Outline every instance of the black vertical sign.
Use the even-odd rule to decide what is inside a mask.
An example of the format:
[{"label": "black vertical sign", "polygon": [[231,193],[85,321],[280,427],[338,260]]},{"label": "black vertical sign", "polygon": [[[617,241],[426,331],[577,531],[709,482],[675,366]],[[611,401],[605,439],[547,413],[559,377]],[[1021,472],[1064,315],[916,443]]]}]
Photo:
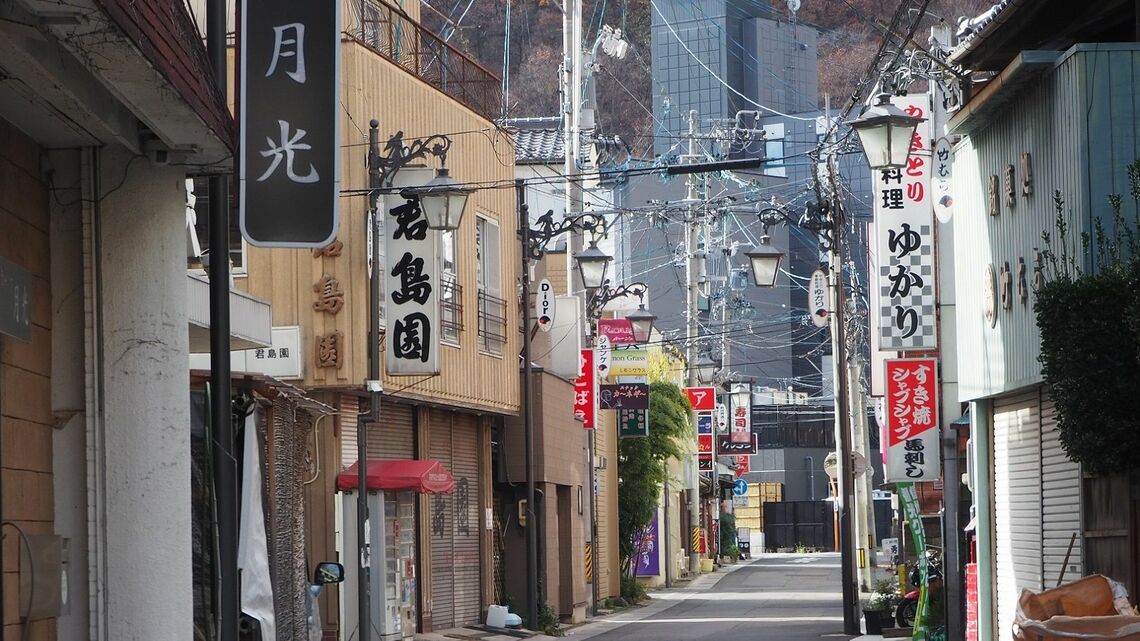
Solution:
[{"label": "black vertical sign", "polygon": [[241,233],[251,245],[267,247],[322,247],[334,239],[338,229],[339,181],[339,148],[338,105],[340,66],[340,3],[297,0],[242,0],[239,172]]}]

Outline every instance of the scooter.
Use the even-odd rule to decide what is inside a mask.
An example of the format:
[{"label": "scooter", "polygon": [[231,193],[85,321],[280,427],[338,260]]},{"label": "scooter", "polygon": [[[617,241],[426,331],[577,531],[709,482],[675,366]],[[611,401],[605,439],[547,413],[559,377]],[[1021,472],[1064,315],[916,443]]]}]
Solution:
[{"label": "scooter", "polygon": [[[914,588],[903,596],[896,607],[895,614],[896,622],[900,628],[913,628],[916,619],[921,590],[921,571],[917,562],[911,565],[908,577]],[[940,588],[943,577],[941,563],[935,554],[928,554],[926,559],[928,580],[927,585],[927,591]]]}]

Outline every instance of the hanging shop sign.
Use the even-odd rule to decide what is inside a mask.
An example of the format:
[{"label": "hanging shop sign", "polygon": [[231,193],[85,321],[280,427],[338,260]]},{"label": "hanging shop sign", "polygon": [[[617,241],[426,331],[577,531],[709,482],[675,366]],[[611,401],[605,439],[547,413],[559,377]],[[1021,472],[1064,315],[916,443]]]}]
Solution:
[{"label": "hanging shop sign", "polygon": [[[625,348],[613,350],[611,356],[611,364],[610,375],[619,378],[619,382],[644,382],[648,374],[648,351],[644,349]],[[642,380],[626,380],[626,378],[637,378]]]},{"label": "hanging shop sign", "polygon": [[713,387],[686,387],[684,391],[692,407],[693,411],[713,411],[716,407],[716,389]]},{"label": "hanging shop sign", "polygon": [[611,363],[611,341],[606,335],[599,335],[596,340],[595,355],[595,365],[598,378],[603,381],[608,379],[610,375]]},{"label": "hanging shop sign", "polygon": [[713,418],[711,414],[705,413],[697,415],[697,434],[713,434]]},{"label": "hanging shop sign", "polygon": [[31,342],[31,320],[32,280],[30,272],[10,261],[0,257],[0,334],[24,342]]},{"label": "hanging shop sign", "polygon": [[583,348],[580,352],[579,365],[579,373],[574,382],[574,410],[575,418],[583,423],[583,427],[587,429],[594,429],[594,415],[594,365],[593,350]]},{"label": "hanging shop sign", "polygon": [[714,467],[713,460],[713,456],[710,454],[698,454],[698,472],[712,472]]},{"label": "hanging shop sign", "polygon": [[879,295],[879,350],[886,351],[936,349],[935,282],[934,264],[935,252],[931,186],[930,99],[925,93],[892,98],[893,103],[910,115],[928,119],[919,124],[913,139],[906,167],[882,170],[874,178],[875,216],[877,239],[878,272],[872,278]]},{"label": "hanging shop sign", "polygon": [[888,444],[885,476],[886,482],[909,481],[934,481],[940,477],[940,451],[939,446],[937,361],[933,358],[887,359],[886,364],[886,415],[888,426]]},{"label": "hanging shop sign", "polygon": [[551,283],[548,279],[542,279],[538,286],[538,292],[536,304],[537,318],[537,324],[540,329],[545,332],[549,332],[553,327],[555,314],[555,293]]},{"label": "hanging shop sign", "polygon": [[284,0],[273,2],[242,1],[240,52],[239,212],[241,233],[250,244],[263,247],[325,247],[335,238],[339,223],[339,179],[340,13],[340,4]]},{"label": "hanging shop sign", "polygon": [[829,292],[827,275],[824,271],[817,269],[811,275],[809,286],[809,296],[811,320],[816,327],[827,327],[829,320]]},{"label": "hanging shop sign", "polygon": [[739,455],[735,456],[735,461],[736,465],[735,470],[735,477],[740,478],[751,471],[750,466],[750,455],[744,454],[746,455]]},{"label": "hanging shop sign", "polygon": [[649,409],[649,385],[641,383],[622,383],[618,384],[604,384],[599,386],[598,399],[599,409]]},{"label": "hanging shop sign", "polygon": [[950,190],[950,182],[953,172],[953,152],[952,145],[949,139],[941,136],[935,143],[932,161],[932,187],[933,191],[932,198],[935,214],[940,223],[948,223],[952,219],[953,209],[953,200]]},{"label": "hanging shop sign", "polygon": [[385,318],[387,343],[385,351],[386,368],[388,375],[434,375],[440,372],[439,291],[439,248],[438,233],[428,229],[426,217],[422,211],[418,199],[401,200],[405,202],[389,210],[385,226],[385,287],[387,302]]},{"label": "hanging shop sign", "polygon": [[636,344],[633,331],[632,322],[627,319],[600,319],[598,323],[599,335],[608,338],[613,345],[629,345]]},{"label": "hanging shop sign", "polygon": [[697,440],[698,444],[698,454],[713,454],[713,435],[709,434],[698,434]]},{"label": "hanging shop sign", "polygon": [[623,409],[619,411],[619,438],[642,438],[649,436],[648,425],[648,411],[636,409]]},{"label": "hanging shop sign", "polygon": [[734,441],[727,435],[717,435],[716,443],[718,454],[723,455],[756,454],[758,450],[758,439],[757,434],[753,433],[749,442],[744,442]]},{"label": "hanging shop sign", "polygon": [[751,391],[746,389],[745,391],[735,392],[730,395],[732,417],[729,431],[730,441],[738,443],[749,443],[752,437],[751,426]]}]

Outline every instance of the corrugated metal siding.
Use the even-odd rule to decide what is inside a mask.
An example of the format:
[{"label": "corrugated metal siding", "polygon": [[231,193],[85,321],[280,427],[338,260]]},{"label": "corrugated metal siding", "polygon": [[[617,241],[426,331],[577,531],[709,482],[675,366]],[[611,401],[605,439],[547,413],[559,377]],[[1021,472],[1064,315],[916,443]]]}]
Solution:
[{"label": "corrugated metal siding", "polygon": [[414,421],[415,407],[408,405],[383,402],[381,409],[381,420],[380,425],[368,424],[368,457],[375,460],[386,459],[415,459],[414,450],[415,425]]},{"label": "corrugated metal siding", "polygon": [[440,461],[451,471],[456,481],[456,491],[450,495],[435,495],[430,500],[432,623],[433,630],[478,623],[481,619],[480,506],[479,446],[477,418],[473,415],[433,409],[430,414],[429,437],[430,458]]},{"label": "corrugated metal siding", "polygon": [[1041,459],[1039,393],[1036,387],[1030,391],[994,401],[994,448],[993,452],[995,554],[997,586],[998,641],[1010,641],[1012,637],[1012,623],[1018,598],[1022,589],[1040,590],[1042,586],[1041,481]]},{"label": "corrugated metal siding", "polygon": [[[1043,248],[1041,233],[1054,227],[1053,191],[1061,190],[1074,221],[1068,243],[1079,252],[1081,231],[1091,228],[1091,215],[1108,216],[1107,196],[1112,193],[1129,193],[1125,165],[1140,156],[1140,143],[1135,132],[1140,100],[1140,52],[1134,44],[1081,46],[1009,103],[1003,115],[986,128],[972,133],[956,148],[953,180],[956,290],[958,299],[957,334],[959,361],[960,400],[971,400],[1005,393],[1040,382],[1039,350],[1040,336],[1032,312],[1033,294],[1023,306],[1016,293],[1018,259],[1023,258],[1031,281],[1034,248]],[[1020,155],[1026,151],[1032,155],[1033,195],[1027,198],[1017,195],[1017,205],[1010,211],[1003,201],[1001,214],[994,218],[987,213],[986,177],[1003,174],[1003,167],[1013,163],[1021,180]],[[990,328],[983,315],[983,274],[988,264],[998,273],[1007,260],[1014,275],[1014,301],[1011,310],[998,309],[998,326]],[[1124,197],[1126,219],[1133,215],[1134,204]]]},{"label": "corrugated metal siding", "polygon": [[1073,534],[1077,534],[1065,573],[1066,578],[1074,579],[1082,575],[1082,557],[1080,512],[1081,478],[1079,466],[1067,457],[1061,447],[1056,426],[1056,414],[1053,400],[1043,397],[1041,404],[1042,514],[1043,570],[1045,587],[1052,587],[1060,575],[1069,543]]}]

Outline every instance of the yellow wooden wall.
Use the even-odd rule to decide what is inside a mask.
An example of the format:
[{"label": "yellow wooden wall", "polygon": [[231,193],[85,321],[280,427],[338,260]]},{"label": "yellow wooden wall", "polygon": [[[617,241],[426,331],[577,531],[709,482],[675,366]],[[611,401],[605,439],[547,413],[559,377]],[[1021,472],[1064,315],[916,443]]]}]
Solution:
[{"label": "yellow wooden wall", "polygon": [[[480,189],[470,197],[456,243],[458,279],[463,288],[463,330],[460,334],[460,348],[443,347],[441,375],[434,377],[385,377],[385,391],[396,396],[501,413],[517,413],[519,406],[518,355],[520,342],[516,287],[520,259],[513,181],[514,156],[512,142],[484,118],[353,40],[342,42],[341,183],[340,241],[345,244],[340,257],[315,257],[310,250],[249,248],[247,277],[236,284],[273,304],[273,325],[302,325],[305,359],[305,387],[345,388],[362,386],[367,374],[368,288],[365,227],[367,199],[360,191],[367,186],[366,160],[369,120],[378,119],[381,141],[402,130],[406,140],[438,133],[450,133],[453,143],[446,162],[454,179],[466,183],[503,183],[504,189]],[[478,349],[478,329],[475,245],[476,214],[498,221],[500,233],[501,297],[507,300],[506,340],[500,357],[483,354]],[[338,279],[345,294],[345,306],[337,315],[313,311],[314,286],[327,273]],[[315,368],[316,337],[336,331],[344,333],[344,361],[340,370]]]}]

